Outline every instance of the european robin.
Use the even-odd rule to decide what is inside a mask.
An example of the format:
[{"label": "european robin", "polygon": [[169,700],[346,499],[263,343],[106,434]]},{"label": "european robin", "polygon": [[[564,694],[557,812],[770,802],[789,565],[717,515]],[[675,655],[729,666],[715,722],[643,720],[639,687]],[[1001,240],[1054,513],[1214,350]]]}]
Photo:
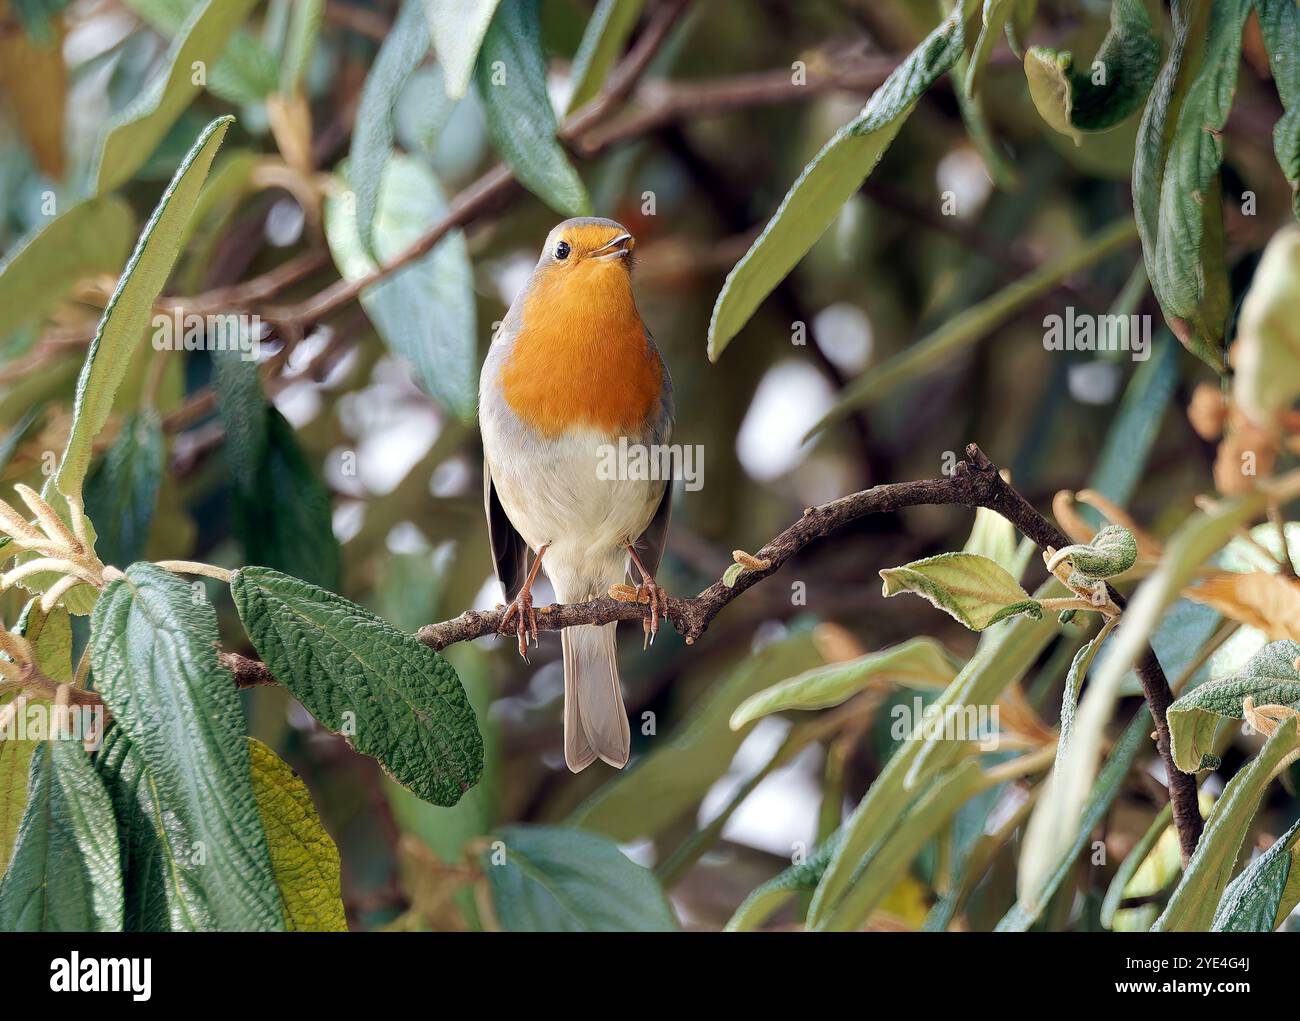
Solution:
[{"label": "european robin", "polygon": [[[631,279],[633,238],[621,224],[602,218],[567,219],[552,230],[527,284],[513,303],[491,345],[480,379],[480,421],[484,450],[485,503],[496,574],[510,603],[505,620],[514,622],[521,656],[537,634],[531,587],[541,567],[562,603],[601,597],[624,582],[634,565],[639,579],[633,598],[648,603],[647,637],[653,640],[666,604],[655,579],[667,532],[671,491],[664,480],[621,478],[609,469],[621,439],[652,449],[669,441],[674,420],[670,375],[636,308]],[[616,663],[615,624],[570,626],[561,632],[565,686],[564,744],[567,767],[577,773],[598,758],[620,769],[629,758],[630,734]]]}]

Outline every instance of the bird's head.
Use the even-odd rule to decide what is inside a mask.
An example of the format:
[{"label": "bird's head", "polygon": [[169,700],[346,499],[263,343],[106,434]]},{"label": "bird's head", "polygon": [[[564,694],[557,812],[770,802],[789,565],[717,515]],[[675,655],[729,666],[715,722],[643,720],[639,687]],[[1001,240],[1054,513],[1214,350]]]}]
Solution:
[{"label": "bird's head", "polygon": [[613,220],[593,217],[566,220],[555,227],[549,234],[528,286],[525,298],[525,321],[530,329],[566,331],[581,321],[601,322],[603,329],[617,329],[628,323],[639,323],[630,278],[634,240],[625,227]]},{"label": "bird's head", "polygon": [[566,220],[555,227],[549,234],[538,261],[536,274],[552,280],[595,281],[611,274],[626,274],[631,268],[634,239],[625,227],[612,219],[585,217]]}]

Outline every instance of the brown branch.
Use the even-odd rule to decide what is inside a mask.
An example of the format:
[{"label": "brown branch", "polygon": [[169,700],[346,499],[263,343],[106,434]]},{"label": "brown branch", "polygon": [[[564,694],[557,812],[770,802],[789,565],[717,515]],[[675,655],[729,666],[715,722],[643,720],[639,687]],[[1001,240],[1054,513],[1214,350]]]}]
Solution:
[{"label": "brown branch", "polygon": [[[803,516],[753,555],[769,565],[763,570],[744,570],[730,587],[719,580],[693,597],[669,597],[665,616],[690,646],[707,631],[714,618],[744,591],[772,575],[807,546],[864,516],[924,505],[958,505],[995,510],[1042,549],[1065,547],[1071,540],[1001,477],[998,469],[976,444],[966,447],[967,460],[957,464],[951,477],[880,485],[804,511]],[[1158,749],[1167,771],[1169,792],[1184,859],[1194,850],[1202,828],[1194,777],[1179,770],[1173,761],[1166,715],[1173,694],[1154,651],[1148,645],[1135,667],[1156,724]],[[603,597],[582,603],[554,604],[538,610],[538,631],[645,618],[646,606]],[[415,637],[434,650],[489,635],[505,635],[513,631],[504,625],[504,609],[467,611],[454,619],[421,627]],[[241,687],[275,682],[265,664],[236,654],[221,654]],[[1108,585],[1110,596],[1121,608],[1126,604],[1122,596]]]}]

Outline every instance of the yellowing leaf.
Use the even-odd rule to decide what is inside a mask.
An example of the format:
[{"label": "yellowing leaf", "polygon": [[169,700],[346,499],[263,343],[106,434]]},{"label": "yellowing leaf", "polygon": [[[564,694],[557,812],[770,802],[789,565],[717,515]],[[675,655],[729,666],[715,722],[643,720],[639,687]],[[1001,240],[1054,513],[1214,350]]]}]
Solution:
[{"label": "yellowing leaf", "polygon": [[290,931],[347,931],[347,925],[341,897],[339,854],[333,841],[322,825],[307,787],[294,771],[267,746],[253,738],[248,738],[252,786],[265,831],[274,875],[279,887],[284,910],[286,928]]},{"label": "yellowing leaf", "polygon": [[64,170],[63,136],[67,87],[67,71],[62,55],[64,32],[61,21],[56,21],[53,37],[45,42],[37,41],[13,24],[0,26],[0,99],[13,113],[19,130],[30,148],[37,166],[50,177],[61,180]]},{"label": "yellowing leaf", "polygon": [[1211,607],[1228,617],[1264,632],[1270,640],[1288,639],[1300,641],[1300,583],[1281,575],[1262,572],[1238,573],[1229,572],[1211,578],[1184,592],[1188,598]]},{"label": "yellowing leaf", "polygon": [[1003,567],[987,557],[965,553],[947,553],[879,572],[884,582],[883,593],[887,598],[903,592],[915,592],[972,630],[980,631],[1009,616],[1026,613],[1035,618],[1041,617],[1041,608]]}]

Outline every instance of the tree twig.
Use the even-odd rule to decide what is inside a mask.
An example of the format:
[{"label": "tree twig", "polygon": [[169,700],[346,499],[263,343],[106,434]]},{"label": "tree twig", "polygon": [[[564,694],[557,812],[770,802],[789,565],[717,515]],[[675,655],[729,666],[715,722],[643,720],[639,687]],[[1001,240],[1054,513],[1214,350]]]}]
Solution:
[{"label": "tree twig", "polygon": [[[804,511],[802,517],[753,554],[755,559],[769,563],[764,570],[746,570],[729,586],[719,580],[692,597],[669,597],[665,616],[690,646],[703,636],[716,616],[739,595],[775,573],[806,547],[864,516],[915,506],[954,505],[995,510],[1042,549],[1065,547],[1071,540],[1000,476],[998,468],[975,443],[966,447],[967,460],[958,463],[950,477],[880,485]],[[1175,821],[1184,858],[1194,850],[1202,828],[1195,779],[1173,763],[1166,714],[1173,695],[1155,652],[1148,645],[1135,668],[1156,724],[1158,749],[1166,768]],[[644,619],[646,606],[605,597],[581,603],[556,604],[538,609],[538,630],[553,631],[568,627]],[[470,610],[453,619],[424,626],[415,635],[420,642],[436,650],[489,635],[513,633],[503,625],[505,609]],[[222,653],[222,659],[242,687],[276,682],[264,664],[237,654]],[[1126,604],[1122,596],[1108,585],[1109,597],[1121,608]]]}]

